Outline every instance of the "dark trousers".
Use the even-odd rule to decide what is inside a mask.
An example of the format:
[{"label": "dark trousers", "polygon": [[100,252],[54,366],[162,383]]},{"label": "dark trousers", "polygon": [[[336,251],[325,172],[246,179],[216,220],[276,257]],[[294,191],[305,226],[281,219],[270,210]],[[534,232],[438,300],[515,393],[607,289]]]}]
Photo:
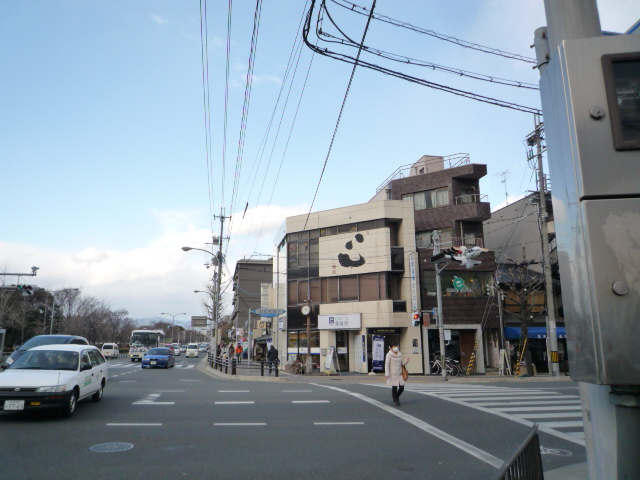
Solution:
[{"label": "dark trousers", "polygon": [[403,393],[404,389],[404,385],[400,385],[399,387],[395,386],[392,386],[392,397],[393,401],[399,401],[399,396]]},{"label": "dark trousers", "polygon": [[276,361],[273,361],[269,360],[268,363],[269,368],[268,371],[268,372],[270,376],[272,372],[272,368],[277,368],[276,365]]}]

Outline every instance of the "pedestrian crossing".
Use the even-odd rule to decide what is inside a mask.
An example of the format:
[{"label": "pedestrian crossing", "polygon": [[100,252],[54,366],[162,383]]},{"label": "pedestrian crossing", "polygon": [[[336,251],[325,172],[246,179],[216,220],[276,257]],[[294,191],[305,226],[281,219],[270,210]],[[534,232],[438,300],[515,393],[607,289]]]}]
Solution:
[{"label": "pedestrian crossing", "polygon": [[[128,362],[120,362],[112,363],[108,363],[109,368],[140,368],[140,363]],[[186,369],[191,369],[195,368],[195,364],[186,364],[176,363],[173,368]]]},{"label": "pedestrian crossing", "polygon": [[516,388],[493,386],[446,384],[420,384],[415,383],[405,385],[405,391],[410,391],[442,399],[467,406],[494,414],[529,425],[534,423],[538,424],[540,430],[581,445],[585,445],[584,429],[580,399],[579,395],[565,394],[549,390],[529,388]]}]

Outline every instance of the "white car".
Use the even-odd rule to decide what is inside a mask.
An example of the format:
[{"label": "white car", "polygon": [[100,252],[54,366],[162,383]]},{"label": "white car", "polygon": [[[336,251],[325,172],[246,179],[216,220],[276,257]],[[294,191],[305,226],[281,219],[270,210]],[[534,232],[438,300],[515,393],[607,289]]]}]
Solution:
[{"label": "white car", "polygon": [[188,344],[186,347],[186,353],[185,353],[187,357],[199,357],[199,344],[195,343],[191,343],[193,344]]},{"label": "white car", "polygon": [[4,411],[12,411],[54,409],[59,410],[64,417],[71,417],[74,413],[78,401],[90,397],[95,402],[101,401],[108,378],[108,367],[105,359],[97,347],[88,345],[72,345],[46,345],[32,348],[26,352],[0,374],[0,405]]},{"label": "white car", "polygon": [[120,353],[118,345],[114,343],[106,343],[102,345],[101,352],[105,358],[113,358],[117,359],[118,358]]},{"label": "white car", "polygon": [[174,347],[174,356],[180,356],[181,354],[180,345],[177,343],[173,343]]}]

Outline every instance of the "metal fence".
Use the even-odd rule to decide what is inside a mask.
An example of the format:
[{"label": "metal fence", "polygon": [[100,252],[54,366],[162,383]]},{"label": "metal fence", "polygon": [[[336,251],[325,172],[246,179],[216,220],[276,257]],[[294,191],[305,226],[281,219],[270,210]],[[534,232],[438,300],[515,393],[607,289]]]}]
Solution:
[{"label": "metal fence", "polygon": [[538,425],[535,424],[520,447],[514,453],[503,465],[495,478],[497,480],[542,480],[544,479],[538,434],[537,435]]},{"label": "metal fence", "polygon": [[208,362],[210,366],[226,374],[235,375],[260,376],[271,375],[273,372],[277,378],[279,375],[278,361],[255,361],[245,360],[239,361],[234,357],[230,359],[220,356],[216,356],[210,352],[208,355]]}]

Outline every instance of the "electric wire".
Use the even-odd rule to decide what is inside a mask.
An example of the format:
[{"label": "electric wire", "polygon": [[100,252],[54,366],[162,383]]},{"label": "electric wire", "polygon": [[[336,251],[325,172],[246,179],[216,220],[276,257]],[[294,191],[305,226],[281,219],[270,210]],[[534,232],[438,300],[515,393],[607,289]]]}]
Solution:
[{"label": "electric wire", "polygon": [[[348,95],[351,87],[362,49],[363,48],[359,48],[353,66],[351,74],[338,117],[324,164],[322,170],[313,198],[309,211],[307,215],[303,229],[305,229],[311,212],[316,199],[323,176],[328,162],[335,139],[340,123]],[[371,21],[371,17],[375,8],[376,0],[373,0],[371,11],[366,24],[361,41],[361,45],[363,44]],[[315,0],[312,1],[305,25],[305,29],[308,35],[308,28]],[[303,37],[307,46],[311,46],[306,36],[303,32]]]},{"label": "electric wire", "polygon": [[[535,65],[537,63],[535,59],[521,55],[507,52],[494,48],[480,45],[480,44],[459,39],[455,37],[438,33],[434,31],[415,26],[407,22],[400,21],[384,15],[376,14],[372,18],[389,24],[433,37],[454,44],[458,46],[475,50],[485,53],[516,60]],[[368,9],[366,8],[345,0],[330,0],[335,4],[361,15],[368,15]]]},{"label": "electric wire", "polygon": [[[445,66],[406,56],[385,51],[364,45],[363,48],[365,52],[392,61],[409,65],[428,68],[462,77],[466,77],[478,80],[502,85],[535,90],[539,90],[538,86],[534,84],[515,80],[511,80],[502,78]],[[352,47],[358,47],[357,41],[356,43],[342,31],[332,17],[330,13],[326,8],[324,1],[321,8],[324,8],[324,12],[331,23],[345,38],[343,39],[330,34],[323,29],[317,29],[317,36],[332,39],[324,41],[331,43],[336,43]]]},{"label": "electric wire", "polygon": [[231,44],[232,18],[232,14],[233,0],[228,0],[227,30],[226,51],[225,72],[224,108],[223,119],[223,132],[221,182],[221,204],[225,205],[224,187],[226,175],[226,158],[227,140],[228,118],[228,104],[229,86],[230,66]]}]

